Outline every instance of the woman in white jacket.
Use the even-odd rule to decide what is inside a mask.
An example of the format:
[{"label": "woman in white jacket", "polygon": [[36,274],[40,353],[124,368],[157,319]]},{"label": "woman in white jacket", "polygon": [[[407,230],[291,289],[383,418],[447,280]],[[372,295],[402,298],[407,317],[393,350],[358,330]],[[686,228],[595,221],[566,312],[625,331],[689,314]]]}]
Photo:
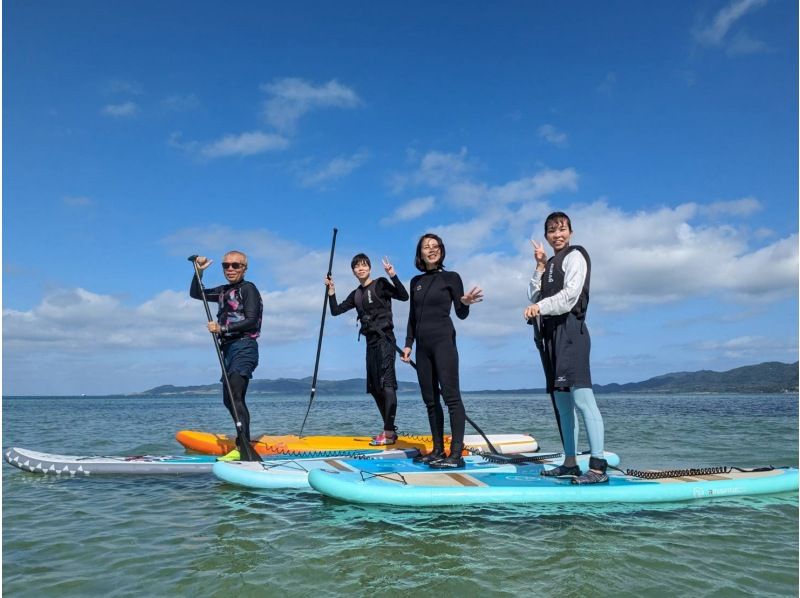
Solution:
[{"label": "woman in white jacket", "polygon": [[[565,456],[564,464],[541,473],[547,476],[573,476],[573,484],[607,483],[606,464],[604,457],[604,431],[603,420],[596,403],[592,388],[589,360],[591,340],[585,322],[586,311],[588,307],[591,270],[589,255],[583,247],[570,245],[572,230],[570,218],[564,212],[553,212],[545,221],[545,238],[554,251],[554,256],[548,259],[543,245],[532,241],[536,267],[528,288],[528,296],[531,303],[523,313],[527,321],[540,316],[544,345],[544,360],[549,363],[548,391],[553,393],[559,417]],[[591,454],[588,471],[583,475],[576,463],[577,447],[577,431],[576,410],[581,413],[589,440]]]}]

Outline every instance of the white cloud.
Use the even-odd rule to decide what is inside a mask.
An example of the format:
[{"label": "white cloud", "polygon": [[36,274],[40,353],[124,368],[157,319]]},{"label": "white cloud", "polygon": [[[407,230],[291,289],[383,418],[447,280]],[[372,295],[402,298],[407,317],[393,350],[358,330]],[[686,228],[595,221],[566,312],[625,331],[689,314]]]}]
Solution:
[{"label": "white cloud", "polygon": [[325,250],[317,251],[296,242],[285,239],[266,229],[235,229],[225,226],[215,225],[210,227],[182,229],[164,238],[162,242],[171,255],[186,256],[195,253],[206,255],[218,261],[218,257],[232,248],[244,251],[249,257],[249,277],[255,280],[260,270],[268,271],[281,284],[291,285],[297,279],[297,264],[301,263],[309,270],[326,272],[328,256]]},{"label": "white cloud", "polygon": [[[449,256],[455,257],[460,254],[472,254],[486,248],[487,244],[496,245],[492,240],[495,235],[500,234],[504,224],[508,222],[507,212],[502,208],[493,208],[495,209],[482,211],[480,215],[472,219],[445,225],[431,226],[429,230],[439,235],[444,241]],[[448,256],[446,263],[452,263],[452,258]]]},{"label": "white cloud", "polygon": [[338,157],[332,160],[319,169],[310,172],[306,172],[301,175],[301,185],[305,187],[318,187],[328,182],[340,179],[345,177],[363,165],[367,160],[369,156],[368,152],[362,151],[350,156]]},{"label": "white cloud", "polygon": [[232,156],[249,156],[269,151],[285,149],[289,143],[287,139],[279,135],[273,134],[268,134],[258,131],[254,131],[233,135],[228,135],[218,140],[202,146],[199,151],[204,158],[216,158]]},{"label": "white cloud", "polygon": [[749,216],[761,210],[762,206],[761,202],[757,199],[753,197],[745,197],[737,200],[713,202],[707,205],[700,207],[702,213],[708,216],[716,218],[728,216],[737,216],[744,217]]},{"label": "white cloud", "polygon": [[173,94],[163,99],[161,103],[165,109],[176,112],[185,112],[195,110],[199,108],[201,104],[199,98],[194,94]]},{"label": "white cloud", "polygon": [[[775,240],[764,246],[752,245],[763,242],[757,237],[749,238],[725,222],[710,226],[697,223],[711,206],[687,204],[645,211],[631,212],[609,206],[604,200],[592,203],[566,206],[565,211],[571,216],[574,230],[573,243],[586,246],[592,258],[592,302],[596,313],[630,311],[705,297],[723,302],[764,304],[796,294],[799,267],[797,235]],[[557,208],[540,198],[513,211],[497,203],[477,210],[469,219],[430,228],[442,237],[447,248],[447,266],[460,273],[466,285],[478,284],[486,291],[486,300],[479,307],[481,318],[461,324],[470,334],[495,339],[518,329],[521,312],[527,302],[525,293],[534,265],[527,237],[542,239],[542,224],[547,214]],[[498,251],[498,239],[519,239],[514,252]],[[752,209],[752,203],[736,204],[737,208]]]},{"label": "white cloud", "polygon": [[752,38],[748,34],[741,32],[733,36],[726,48],[726,53],[731,56],[755,54],[765,52],[769,50],[769,46],[765,42]]},{"label": "white cloud", "polygon": [[617,82],[617,76],[615,72],[608,72],[597,88],[598,92],[605,96],[612,97],[616,88]]},{"label": "white cloud", "polygon": [[136,81],[119,79],[115,79],[108,82],[104,91],[109,94],[140,95],[143,93],[142,85]]},{"label": "white cloud", "polygon": [[[729,201],[717,201],[706,204],[690,203],[633,212],[612,207],[604,200],[567,206],[575,233],[572,242],[586,245],[593,260],[592,299],[596,309],[607,311],[631,310],[708,296],[731,302],[772,301],[796,292],[798,281],[798,251],[796,234],[783,239],[765,236],[763,230],[752,233],[732,225],[730,220],[748,217],[762,208],[761,202],[752,196]],[[468,179],[474,171],[468,167],[464,148],[458,154],[431,152],[418,159],[418,170],[404,176],[405,181],[441,191],[445,200],[461,209],[455,219],[428,227],[444,239],[448,252],[447,264],[477,281],[491,279],[493,297],[509,297],[524,306],[525,287],[533,265],[528,238],[542,239],[542,223],[549,212],[566,207],[553,202],[552,197],[564,192],[577,193],[579,176],[573,168],[547,169],[532,176],[493,185]],[[488,331],[494,334],[516,324],[513,313],[507,311],[509,304],[486,301]],[[506,248],[510,238],[517,252],[498,254],[498,248]],[[481,260],[491,254],[491,261]]]},{"label": "white cloud", "polygon": [[[697,29],[693,33],[697,42],[708,46],[726,46],[726,38],[734,25],[748,13],[766,4],[766,0],[734,0],[715,14],[711,22]],[[766,47],[762,42],[749,38],[746,33],[739,32],[728,45],[727,50],[729,54],[736,54],[751,53],[761,51]]]},{"label": "white cloud", "polygon": [[391,215],[381,220],[380,223],[385,226],[415,219],[431,211],[435,206],[435,198],[432,196],[425,196],[413,199],[397,207]]},{"label": "white cloud", "polygon": [[[40,304],[28,311],[3,309],[3,337],[6,350],[68,351],[77,355],[120,350],[143,351],[157,349],[204,347],[210,343],[205,325],[205,314],[201,302],[190,298],[187,292],[163,291],[140,305],[129,306],[112,296],[96,294],[81,288],[56,290],[43,298]],[[314,336],[314,320],[318,317],[319,301],[323,293],[321,284],[261,294],[264,301],[264,329],[271,331],[261,344],[278,345]]]},{"label": "white cloud", "polygon": [[694,344],[689,348],[715,356],[724,356],[725,358],[746,361],[763,359],[763,354],[783,354],[786,360],[795,360],[797,353],[797,342],[786,342],[790,339],[781,339],[751,335],[721,340],[706,340]]},{"label": "white cloud", "polygon": [[416,171],[393,177],[394,191],[400,191],[408,186],[425,187],[444,191],[444,199],[456,206],[476,208],[483,205],[508,204],[531,201],[561,191],[573,191],[577,190],[578,174],[572,167],[561,170],[545,169],[532,176],[510,181],[500,185],[493,186],[472,180],[477,168],[467,160],[467,148],[462,148],[458,153],[451,153],[432,151],[425,154],[420,158],[413,157],[417,164]]},{"label": "white cloud", "polygon": [[416,169],[410,173],[394,175],[391,183],[393,191],[397,193],[403,192],[407,187],[416,186],[427,186],[437,189],[443,189],[469,180],[471,174],[475,167],[467,161],[467,148],[463,148],[457,153],[451,153],[435,151],[430,151],[420,157],[414,152],[410,153],[409,160],[416,165]]},{"label": "white cloud", "polygon": [[[274,133],[255,131],[227,135],[215,141],[203,143],[196,141],[182,141],[180,133],[173,133],[168,140],[169,145],[208,159],[232,156],[250,156],[269,151],[283,150],[289,146],[291,137],[298,121],[303,115],[313,110],[328,107],[351,108],[359,106],[362,102],[354,91],[334,80],[319,86],[314,85],[298,78],[284,78],[262,85],[261,89],[269,95],[263,110],[263,118],[278,131]],[[345,176],[361,165],[367,157],[366,152],[360,152],[352,156],[336,158],[324,168],[303,177],[303,185],[312,186]],[[199,107],[199,100],[192,94],[182,96],[172,95],[161,102],[164,107],[173,110],[189,110]]]},{"label": "white cloud", "polygon": [[139,106],[134,102],[128,101],[120,104],[110,104],[103,107],[102,112],[105,115],[117,118],[129,118],[135,116],[139,113]]},{"label": "white cloud", "polygon": [[[711,205],[691,203],[632,212],[598,201],[588,204],[558,205],[571,216],[574,230],[573,243],[587,246],[592,258],[592,316],[596,333],[614,312],[648,310],[697,298],[708,298],[718,302],[741,303],[743,311],[756,305],[768,310],[771,301],[796,295],[798,283],[798,235],[767,241],[743,235],[726,223],[702,224]],[[78,360],[117,367],[131,351],[153,363],[147,375],[126,372],[126,389],[139,390],[156,385],[150,380],[181,383],[180,373],[161,371],[153,354],[196,351],[207,358],[209,341],[201,302],[190,299],[185,291],[164,290],[133,306],[116,297],[78,288],[51,291],[32,310],[3,310],[3,330],[9,371],[33,371],[37,364],[47,363],[62,373]],[[442,236],[447,248],[447,268],[459,273],[466,288],[476,285],[484,288],[485,300],[471,309],[474,315],[457,325],[469,352],[490,355],[530,338],[521,313],[527,303],[526,288],[534,265],[528,237],[541,238],[542,221],[555,207],[547,196],[511,205],[498,200],[476,207],[468,217],[430,228]],[[313,340],[318,332],[320,303],[324,295],[321,279],[327,268],[329,246],[324,242],[314,249],[281,237],[268,230],[215,226],[178,231],[163,241],[169,253],[182,256],[197,252],[218,258],[233,246],[250,254],[249,278],[257,283],[264,299],[262,350],[265,356],[278,345],[293,355],[278,366],[267,358],[259,376],[275,377],[301,371],[306,352],[313,361]],[[761,355],[794,354],[784,340],[771,347],[760,339],[734,339],[697,345],[692,350],[713,353],[715,349],[733,359],[758,359]],[[326,327],[326,336],[353,335],[352,318],[339,318]],[[189,369],[196,379],[214,381],[213,359],[203,372]],[[394,319],[401,332],[407,315],[407,304],[398,304]],[[338,274],[349,270],[346,258],[339,258],[334,268]],[[305,272],[320,273],[319,277],[296,278],[299,263]],[[400,272],[405,284],[414,272]],[[120,384],[107,381],[108,386],[119,392]],[[329,365],[339,359],[328,354]],[[65,392],[63,385],[51,392]]]},{"label": "white cloud", "polygon": [[488,188],[488,200],[504,204],[534,201],[546,196],[563,191],[576,192],[578,187],[578,174],[572,167],[561,170],[547,169],[541,171],[534,176],[512,181],[503,185]]},{"label": "white cloud", "polygon": [[340,108],[355,108],[361,105],[362,101],[354,90],[333,80],[317,86],[300,78],[282,78],[260,87],[269,96],[264,105],[263,114],[265,121],[280,131],[288,133],[293,132],[300,118],[312,110],[331,107]]},{"label": "white cloud", "polygon": [[92,206],[93,202],[91,199],[85,196],[67,196],[63,198],[64,204],[71,207],[78,207],[76,208]]},{"label": "white cloud", "polygon": [[611,311],[630,309],[646,305],[674,302],[699,297],[713,297],[723,301],[763,302],[787,296],[796,291],[798,280],[797,235],[792,235],[763,247],[752,247],[747,237],[725,223],[713,226],[703,226],[693,223],[702,210],[696,204],[683,204],[676,207],[630,213],[609,207],[604,201],[588,205],[572,206],[567,210],[572,219],[574,231],[573,243],[585,245],[590,252],[593,264],[592,297],[595,305]]},{"label": "white cloud", "polygon": [[550,124],[545,124],[540,126],[537,132],[538,136],[549,143],[558,147],[565,147],[568,143],[568,137],[566,133],[560,131],[554,126]]}]

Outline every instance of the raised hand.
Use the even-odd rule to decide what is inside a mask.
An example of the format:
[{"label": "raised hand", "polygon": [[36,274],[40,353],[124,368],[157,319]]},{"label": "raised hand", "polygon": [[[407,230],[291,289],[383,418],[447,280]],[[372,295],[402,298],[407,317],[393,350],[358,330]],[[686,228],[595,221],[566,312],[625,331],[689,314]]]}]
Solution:
[{"label": "raised hand", "polygon": [[534,259],[537,265],[537,270],[543,272],[545,269],[547,261],[547,256],[544,247],[543,243],[538,243],[534,240],[530,241],[534,251]]},{"label": "raised hand", "polygon": [[388,257],[384,256],[382,260],[383,266],[386,272],[390,277],[394,277],[396,274],[396,272]]},{"label": "raised hand", "polygon": [[195,263],[200,271],[207,269],[214,261],[204,256],[199,256],[195,259]]},{"label": "raised hand", "polygon": [[467,293],[461,297],[461,303],[465,305],[471,305],[475,303],[481,302],[483,299],[483,291],[479,287],[475,286]]}]

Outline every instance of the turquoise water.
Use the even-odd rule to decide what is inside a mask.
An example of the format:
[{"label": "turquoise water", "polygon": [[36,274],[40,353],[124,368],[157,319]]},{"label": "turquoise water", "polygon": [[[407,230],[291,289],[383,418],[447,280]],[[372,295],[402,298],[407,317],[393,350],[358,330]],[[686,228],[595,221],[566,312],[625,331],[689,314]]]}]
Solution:
[{"label": "turquoise water", "polygon": [[[385,596],[411,591],[416,596],[642,596],[798,596],[798,494],[720,499],[698,503],[639,506],[443,508],[432,510],[348,505],[303,491],[264,492],[243,490],[218,482],[213,476],[61,479],[25,473],[3,464],[3,594],[9,596]],[[798,395],[598,396],[606,424],[607,449],[620,453],[624,467],[637,469],[730,465],[796,465],[798,452]],[[70,454],[180,454],[183,450],[172,437],[179,428],[230,432],[232,425],[218,398],[135,398],[3,398],[3,445]],[[558,450],[558,438],[548,398],[541,396],[466,395],[468,414],[488,433],[514,432],[534,434],[544,450]],[[375,434],[381,427],[370,397],[317,397],[306,425],[305,434]],[[309,397],[254,397],[250,399],[254,433],[298,433]],[[404,432],[426,432],[426,420],[419,399],[400,398],[398,424]]]}]

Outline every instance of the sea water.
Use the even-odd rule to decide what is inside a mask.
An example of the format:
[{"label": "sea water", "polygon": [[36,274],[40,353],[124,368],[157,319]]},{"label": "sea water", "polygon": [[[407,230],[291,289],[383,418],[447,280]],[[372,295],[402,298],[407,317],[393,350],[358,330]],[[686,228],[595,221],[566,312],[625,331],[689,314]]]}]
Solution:
[{"label": "sea water", "polygon": [[[655,505],[449,507],[430,509],[349,505],[309,491],[253,491],[228,485],[209,475],[171,476],[59,478],[23,472],[3,463],[3,594],[10,597],[161,596],[223,597],[298,596],[486,596],[798,596],[798,493]],[[619,454],[626,469],[728,466],[798,465],[798,395],[707,395],[598,395],[598,403],[606,424],[606,448]],[[218,397],[112,397],[3,398],[3,445],[64,454],[183,454],[173,435],[181,428],[231,433],[233,425]],[[543,395],[467,394],[464,398],[469,416],[487,433],[531,433],[545,450],[560,450],[550,399]],[[328,397],[316,395],[304,434],[373,435],[381,430],[378,412],[369,396]],[[249,397],[254,434],[298,434],[310,397]],[[419,397],[400,397],[397,425],[407,433],[427,433],[427,420]]]}]

